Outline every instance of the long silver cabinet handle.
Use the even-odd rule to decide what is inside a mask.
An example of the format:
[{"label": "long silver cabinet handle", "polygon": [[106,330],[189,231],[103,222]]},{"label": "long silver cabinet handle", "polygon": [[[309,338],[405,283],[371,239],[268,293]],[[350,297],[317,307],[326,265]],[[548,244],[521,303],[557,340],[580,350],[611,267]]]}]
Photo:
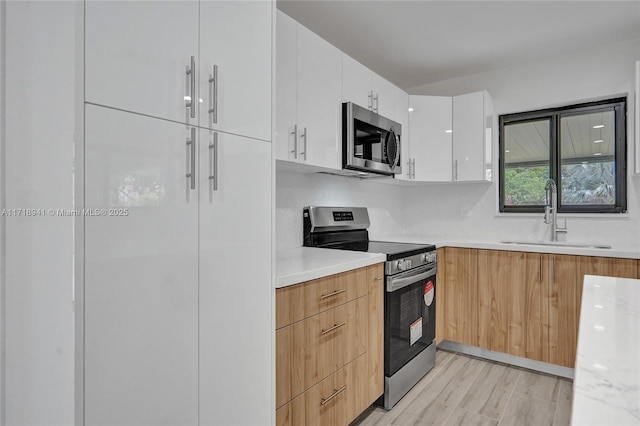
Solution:
[{"label": "long silver cabinet handle", "polygon": [[457,181],[458,179],[458,162],[457,158],[454,162],[454,180]]},{"label": "long silver cabinet handle", "polygon": [[297,159],[298,155],[297,151],[298,147],[297,132],[297,124],[295,124],[292,132],[289,133],[293,135],[293,140],[294,144],[293,146],[293,150],[289,151],[294,154],[294,159]]},{"label": "long silver cabinet handle", "polygon": [[195,189],[196,185],[195,181],[196,173],[196,153],[195,138],[196,128],[192,126],[191,131],[191,138],[186,140],[187,149],[190,149],[190,169],[186,176],[186,177],[191,179],[190,189]]},{"label": "long silver cabinet handle", "polygon": [[211,118],[212,124],[217,124],[217,108],[218,86],[218,66],[213,64],[211,76],[208,81],[210,86],[210,107],[208,111]]},{"label": "long silver cabinet handle", "polygon": [[304,138],[304,142],[303,144],[304,150],[299,153],[301,154],[299,155],[304,156],[304,161],[307,161],[307,129],[305,126],[303,133],[299,136],[302,138]]},{"label": "long silver cabinet handle", "polygon": [[195,89],[196,85],[195,78],[195,57],[191,55],[190,65],[187,69],[186,73],[187,79],[189,83],[190,89],[190,99],[186,103],[186,107],[189,111],[190,117],[195,119],[196,101],[196,96]]},{"label": "long silver cabinet handle", "polygon": [[373,111],[373,91],[370,91],[368,94],[368,109],[372,111]]},{"label": "long silver cabinet handle", "polygon": [[214,131],[212,143],[209,144],[209,150],[210,154],[209,158],[210,166],[210,170],[209,179],[212,184],[212,190],[217,192],[218,188],[218,133]]},{"label": "long silver cabinet handle", "polygon": [[412,172],[411,170],[412,160],[409,158],[406,164],[407,164],[407,178],[410,179],[412,178]]},{"label": "long silver cabinet handle", "polygon": [[415,158],[413,158],[412,161],[412,179],[415,180]]},{"label": "long silver cabinet handle", "polygon": [[374,112],[378,113],[379,109],[379,95],[377,92],[376,94],[373,99],[374,99],[375,103],[375,106],[373,110]]},{"label": "long silver cabinet handle", "polygon": [[326,295],[321,295],[320,299],[322,300],[327,298],[335,296],[342,293],[346,292],[346,289],[341,289],[343,290],[338,290],[331,293],[325,294]]},{"label": "long silver cabinet handle", "polygon": [[326,398],[322,398],[321,401],[321,405],[325,405],[326,404],[342,392],[346,389],[346,386],[344,386],[339,389],[334,389],[334,393],[328,397]]},{"label": "long silver cabinet handle", "polygon": [[346,322],[341,322],[343,323],[333,325],[333,326],[327,329],[321,331],[321,335],[324,335],[333,331],[334,331],[343,326],[346,325]]}]

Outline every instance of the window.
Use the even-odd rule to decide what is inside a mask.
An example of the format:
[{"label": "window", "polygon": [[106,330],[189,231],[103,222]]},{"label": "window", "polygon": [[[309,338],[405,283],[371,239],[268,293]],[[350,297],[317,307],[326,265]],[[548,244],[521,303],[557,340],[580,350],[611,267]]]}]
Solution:
[{"label": "window", "polygon": [[626,211],[626,98],[619,98],[604,101],[559,108],[500,116],[500,212],[543,212],[549,197],[545,187],[549,177],[556,182],[558,190],[558,212],[618,213]]}]

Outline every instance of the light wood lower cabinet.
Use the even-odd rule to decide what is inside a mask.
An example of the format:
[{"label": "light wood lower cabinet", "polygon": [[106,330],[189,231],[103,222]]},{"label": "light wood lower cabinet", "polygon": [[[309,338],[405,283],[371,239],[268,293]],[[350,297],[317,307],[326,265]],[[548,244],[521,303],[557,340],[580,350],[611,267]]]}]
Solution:
[{"label": "light wood lower cabinet", "polygon": [[448,340],[495,351],[572,368],[575,361],[582,289],[584,275],[598,275],[631,278],[640,278],[640,260],[627,259],[488,250],[467,249],[446,247],[439,249],[438,296],[437,341]]},{"label": "light wood lower cabinet", "polygon": [[547,307],[546,254],[518,252],[510,252],[487,250],[478,250],[478,347],[541,361],[548,361],[548,346],[545,342]]},{"label": "light wood lower cabinet", "polygon": [[575,362],[582,290],[584,275],[592,275],[609,276],[625,278],[638,278],[638,260],[628,259],[562,255],[549,255],[549,314],[548,319],[549,341],[549,362],[568,367],[573,368]]},{"label": "light wood lower cabinet", "polygon": [[440,258],[438,264],[440,268],[444,267],[444,286],[438,281],[440,291],[442,296],[444,312],[444,333],[446,339],[470,345],[477,346],[478,338],[477,331],[478,327],[477,282],[477,250],[473,249],[446,247],[445,252],[445,259],[443,263]]},{"label": "light wood lower cabinet", "polygon": [[278,425],[347,425],[383,393],[383,299],[384,295],[383,270],[381,265],[376,265],[276,290],[276,420]]}]

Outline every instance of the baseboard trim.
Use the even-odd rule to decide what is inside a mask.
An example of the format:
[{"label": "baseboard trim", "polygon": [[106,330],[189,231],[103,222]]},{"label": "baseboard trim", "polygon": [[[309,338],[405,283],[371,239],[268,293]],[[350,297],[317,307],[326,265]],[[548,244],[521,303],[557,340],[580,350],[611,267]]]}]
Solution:
[{"label": "baseboard trim", "polygon": [[574,369],[557,365],[529,359],[473,346],[445,340],[443,340],[437,346],[438,349],[469,355],[515,366],[570,379],[574,379]]}]

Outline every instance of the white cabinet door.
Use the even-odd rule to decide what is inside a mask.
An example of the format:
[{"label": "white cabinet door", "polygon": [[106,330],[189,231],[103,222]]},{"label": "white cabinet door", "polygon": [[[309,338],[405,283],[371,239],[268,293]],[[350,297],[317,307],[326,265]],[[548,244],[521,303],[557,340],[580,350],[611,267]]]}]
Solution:
[{"label": "white cabinet door", "polygon": [[640,175],[640,61],[636,61],[636,80],[635,103],[635,173]]},{"label": "white cabinet door", "polygon": [[198,38],[198,1],[186,0],[182,1],[87,1],[85,7],[85,101],[162,118],[193,124],[197,124],[197,110],[194,119],[187,115],[186,104],[191,93],[190,85],[191,79],[186,73],[193,55],[197,60]]},{"label": "white cabinet door", "polygon": [[110,109],[87,105],[85,128],[85,186],[86,208],[103,210],[99,215],[85,217],[85,396],[85,423],[94,425],[138,424],[155,425],[198,424],[198,192],[190,187],[191,180],[186,177],[191,167],[190,145],[185,144],[191,133],[189,126]]},{"label": "white cabinet door", "polygon": [[308,164],[334,169],[342,169],[342,108],[341,103],[342,95],[341,91],[342,73],[342,53],[336,48],[303,26],[298,24],[297,47],[297,114],[299,153],[299,157]]},{"label": "white cabinet door", "polygon": [[452,98],[439,96],[412,96],[409,99],[411,110],[409,114],[410,123],[409,136],[411,147],[411,157],[415,160],[414,180],[419,181],[450,182],[452,178]]},{"label": "white cabinet door", "polygon": [[396,106],[399,96],[400,89],[385,79],[374,73],[374,83],[373,87],[374,93],[374,111],[387,118],[397,121],[396,112]]},{"label": "white cabinet door", "polygon": [[[200,319],[200,425],[263,425],[271,423],[272,409],[272,371],[273,365],[272,338],[271,233],[271,144],[227,134],[201,130],[200,159],[200,235],[199,239],[200,255],[199,269]],[[217,190],[213,188],[214,182],[209,176],[217,176]]]},{"label": "white cabinet door", "polygon": [[[203,101],[200,110],[200,126],[265,140],[271,141],[271,44],[272,1],[225,1],[203,0],[200,3],[200,32],[199,77],[200,97]],[[216,68],[218,82],[213,81],[214,67]]]},{"label": "white cabinet door", "polygon": [[374,73],[366,67],[354,59],[343,53],[342,58],[343,62],[342,67],[342,102],[352,102],[364,108],[373,109],[373,79]]},{"label": "white cabinet door", "polygon": [[453,177],[453,181],[479,181],[485,179],[485,128],[484,91],[453,97]]},{"label": "white cabinet door", "polygon": [[298,23],[287,15],[277,10],[276,15],[276,126],[275,136],[276,159],[294,161],[298,159],[297,134],[297,33]]}]

